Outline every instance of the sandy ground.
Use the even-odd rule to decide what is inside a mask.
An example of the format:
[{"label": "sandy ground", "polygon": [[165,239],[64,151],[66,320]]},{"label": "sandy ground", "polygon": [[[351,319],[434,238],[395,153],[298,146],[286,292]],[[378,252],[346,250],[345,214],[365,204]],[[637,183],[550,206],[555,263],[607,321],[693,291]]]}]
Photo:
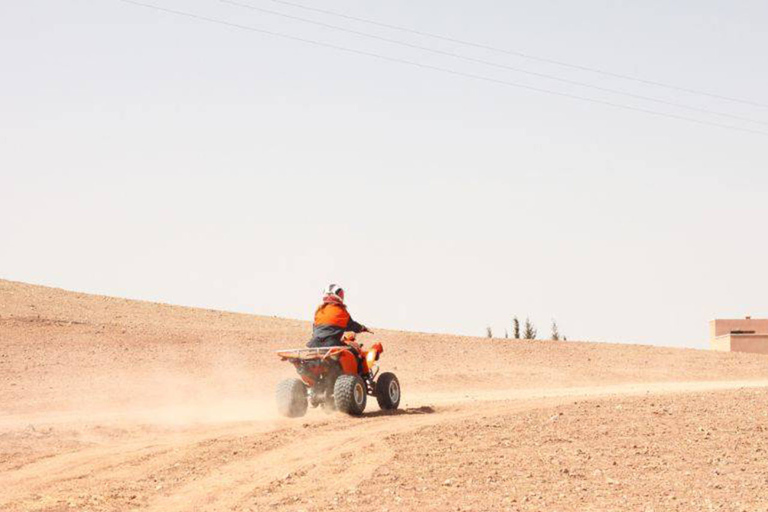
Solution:
[{"label": "sandy ground", "polygon": [[568,342],[492,340],[377,330],[374,338],[385,345],[381,366],[398,374],[404,390],[403,409],[394,415],[382,414],[373,404],[362,419],[311,410],[304,419],[289,420],[276,417],[272,394],[277,381],[292,374],[292,368],[275,358],[274,349],[303,345],[311,327],[303,322],[100,297],[0,280],[0,510],[157,510],[564,510],[768,510],[768,357],[639,346]]}]

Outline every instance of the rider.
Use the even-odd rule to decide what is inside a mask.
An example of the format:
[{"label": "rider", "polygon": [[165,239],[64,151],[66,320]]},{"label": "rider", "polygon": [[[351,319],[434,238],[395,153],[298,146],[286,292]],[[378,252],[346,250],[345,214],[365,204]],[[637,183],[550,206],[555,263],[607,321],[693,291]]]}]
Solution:
[{"label": "rider", "polygon": [[331,284],[325,289],[322,303],[315,312],[313,328],[313,338],[308,342],[307,347],[327,347],[351,345],[359,352],[359,345],[353,341],[347,344],[342,338],[345,332],[352,332],[356,333],[371,332],[365,326],[353,320],[347,310],[344,300],[344,290],[336,284]]},{"label": "rider", "polygon": [[[355,342],[353,337],[344,336],[346,332],[359,333],[371,331],[361,324],[352,319],[344,303],[344,290],[336,284],[330,284],[325,290],[321,305],[316,310],[314,318],[312,339],[307,343],[307,347],[322,347],[349,346],[353,348],[350,352],[356,357],[358,372],[363,368],[363,363],[360,345]],[[325,391],[329,395],[333,393],[335,381],[342,371],[340,366],[337,362],[331,368],[326,380]]]}]

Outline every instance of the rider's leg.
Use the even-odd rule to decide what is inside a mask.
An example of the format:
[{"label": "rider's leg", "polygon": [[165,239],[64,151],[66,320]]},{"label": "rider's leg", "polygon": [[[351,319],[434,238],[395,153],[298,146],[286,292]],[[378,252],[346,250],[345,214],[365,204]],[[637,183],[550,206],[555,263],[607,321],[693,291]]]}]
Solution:
[{"label": "rider's leg", "polygon": [[338,377],[342,373],[341,368],[337,361],[330,364],[329,369],[324,378],[325,382],[326,397],[329,398],[333,395],[333,391],[335,382]]}]

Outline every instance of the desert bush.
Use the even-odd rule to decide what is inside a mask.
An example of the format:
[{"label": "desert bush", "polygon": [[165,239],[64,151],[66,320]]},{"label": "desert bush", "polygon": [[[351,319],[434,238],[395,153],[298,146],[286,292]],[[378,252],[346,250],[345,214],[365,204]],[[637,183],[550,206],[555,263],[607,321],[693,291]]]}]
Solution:
[{"label": "desert bush", "polygon": [[551,330],[552,328],[551,335],[551,339],[556,341],[560,339],[560,335],[559,331],[558,326],[555,320],[553,318],[552,323],[552,325]]},{"label": "desert bush", "polygon": [[531,322],[529,318],[526,318],[523,336],[525,340],[526,339],[531,340],[536,339],[537,331],[535,327]]},{"label": "desert bush", "polygon": [[520,339],[520,323],[516,315],[513,319],[513,335],[515,339]]},{"label": "desert bush", "polygon": [[493,338],[492,328],[489,326],[490,327],[486,327],[486,337],[489,338]]}]

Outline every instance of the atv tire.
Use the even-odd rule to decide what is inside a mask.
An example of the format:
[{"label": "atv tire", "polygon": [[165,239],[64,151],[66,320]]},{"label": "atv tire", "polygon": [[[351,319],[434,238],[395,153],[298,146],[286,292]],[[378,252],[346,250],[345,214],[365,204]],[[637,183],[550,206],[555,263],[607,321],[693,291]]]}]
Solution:
[{"label": "atv tire", "polygon": [[393,373],[385,372],[378,379],[376,383],[376,396],[378,404],[382,410],[395,410],[399,407],[401,392],[399,381]]},{"label": "atv tire", "polygon": [[278,410],[281,415],[288,417],[300,417],[305,415],[308,407],[307,391],[303,381],[299,379],[286,379],[279,383],[277,387],[276,396]]},{"label": "atv tire", "polygon": [[339,411],[356,416],[362,415],[366,405],[367,399],[367,391],[366,386],[362,379],[356,375],[341,375],[336,380],[334,387],[334,399],[336,407]]}]

